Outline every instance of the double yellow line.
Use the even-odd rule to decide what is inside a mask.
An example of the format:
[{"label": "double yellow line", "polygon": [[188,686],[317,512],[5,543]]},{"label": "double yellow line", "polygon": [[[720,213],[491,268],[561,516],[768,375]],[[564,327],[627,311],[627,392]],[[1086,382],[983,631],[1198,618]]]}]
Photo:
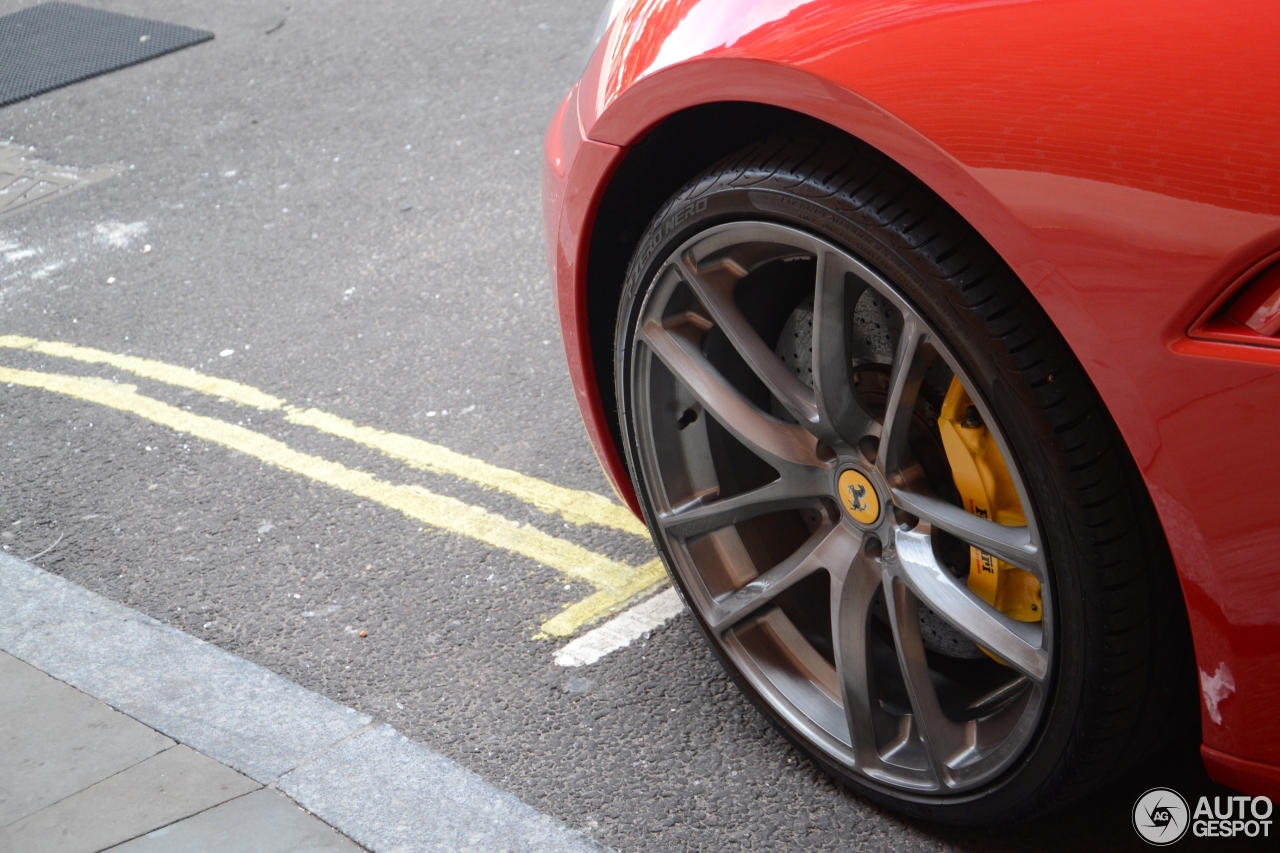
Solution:
[{"label": "double yellow line", "polygon": [[[597,591],[541,624],[541,634],[564,638],[661,585],[666,578],[659,559],[638,567],[630,566],[501,515],[418,486],[394,484],[321,457],[296,451],[282,442],[245,427],[190,412],[138,393],[136,387],[95,378],[0,367],[0,381],[51,392],[136,415],[174,430],[242,452],[265,463],[386,506],[424,524],[519,554],[560,572],[563,576],[590,584]],[[559,515],[570,523],[606,526],[638,536],[647,536],[645,529],[627,509],[595,493],[564,488],[512,470],[501,468],[420,439],[367,427],[314,408],[301,409],[256,388],[154,360],[52,341],[10,335],[0,336],[0,347],[112,367],[145,378],[265,411],[282,411],[286,421],[366,446],[417,469],[462,479],[514,496],[545,513]]]}]

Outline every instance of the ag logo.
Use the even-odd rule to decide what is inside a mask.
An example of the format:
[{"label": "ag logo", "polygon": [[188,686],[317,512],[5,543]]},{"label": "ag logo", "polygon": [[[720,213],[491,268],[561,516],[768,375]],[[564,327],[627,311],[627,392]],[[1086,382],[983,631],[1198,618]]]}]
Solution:
[{"label": "ag logo", "polygon": [[852,518],[862,524],[871,525],[879,518],[880,509],[877,495],[870,481],[859,471],[848,469],[841,473],[838,482],[838,490],[842,504]]},{"label": "ag logo", "polygon": [[1181,795],[1169,788],[1153,788],[1144,793],[1135,803],[1132,814],[1132,820],[1135,830],[1142,839],[1155,846],[1167,846],[1181,839],[1189,827],[1190,816],[1187,804]]}]

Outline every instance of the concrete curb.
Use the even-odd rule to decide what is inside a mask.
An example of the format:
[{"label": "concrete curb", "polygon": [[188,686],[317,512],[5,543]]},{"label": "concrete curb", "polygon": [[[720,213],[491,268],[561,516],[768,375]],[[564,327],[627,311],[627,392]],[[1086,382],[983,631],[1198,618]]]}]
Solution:
[{"label": "concrete curb", "polygon": [[419,851],[602,851],[606,849],[437,753],[406,738],[388,726],[371,727],[371,718],[309,691],[265,669],[10,556],[0,553],[0,649],[261,783],[275,785],[315,815],[376,853],[415,853]]}]

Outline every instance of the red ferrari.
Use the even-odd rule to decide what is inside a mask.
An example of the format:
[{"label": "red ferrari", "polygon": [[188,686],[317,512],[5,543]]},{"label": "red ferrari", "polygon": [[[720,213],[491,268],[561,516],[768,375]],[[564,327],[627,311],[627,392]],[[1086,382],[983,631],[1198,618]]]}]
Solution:
[{"label": "red ferrari", "polygon": [[1280,440],[1280,6],[1268,0],[1129,2],[1106,0],[613,0],[602,19],[589,63],[547,131],[544,188],[547,239],[569,367],[591,442],[619,494],[645,520],[692,615],[741,689],[797,747],[849,787],[907,814],[952,823],[982,823],[1037,815],[1088,793],[1198,726],[1208,774],[1236,790],[1280,800],[1280,454],[1268,450]]}]

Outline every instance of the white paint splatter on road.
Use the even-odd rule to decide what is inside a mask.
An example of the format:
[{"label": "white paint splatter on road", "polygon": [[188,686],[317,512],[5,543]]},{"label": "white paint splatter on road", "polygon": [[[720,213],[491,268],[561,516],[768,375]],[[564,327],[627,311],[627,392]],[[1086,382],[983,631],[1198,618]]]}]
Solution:
[{"label": "white paint splatter on road", "polygon": [[134,241],[139,239],[147,233],[149,227],[147,221],[140,221],[128,223],[109,221],[98,224],[94,228],[95,241],[113,248],[128,249]]}]

